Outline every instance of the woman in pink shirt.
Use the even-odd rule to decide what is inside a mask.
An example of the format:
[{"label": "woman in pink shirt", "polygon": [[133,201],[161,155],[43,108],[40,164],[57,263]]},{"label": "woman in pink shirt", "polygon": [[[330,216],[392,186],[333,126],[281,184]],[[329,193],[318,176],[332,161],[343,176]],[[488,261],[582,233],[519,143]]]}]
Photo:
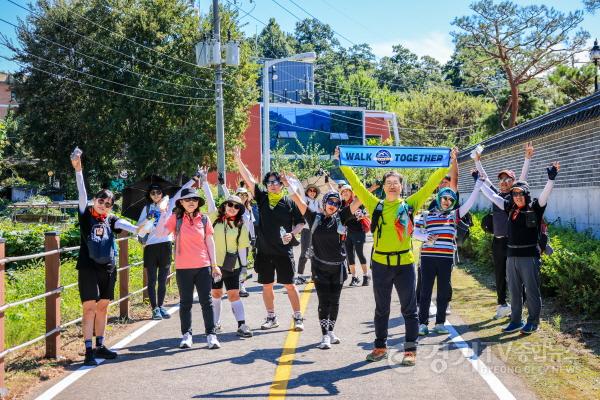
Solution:
[{"label": "woman in pink shirt", "polygon": [[165,210],[163,218],[167,219],[160,236],[175,233],[175,255],[176,277],[180,298],[180,315],[182,338],[179,348],[191,348],[192,342],[191,313],[194,287],[196,288],[201,306],[209,350],[220,348],[220,344],[215,333],[215,324],[213,315],[211,291],[213,279],[221,280],[221,272],[215,262],[215,244],[213,238],[213,227],[207,216],[201,213],[200,208],[205,202],[192,188],[184,188],[181,192],[181,197],[176,203],[173,214],[169,210]]}]

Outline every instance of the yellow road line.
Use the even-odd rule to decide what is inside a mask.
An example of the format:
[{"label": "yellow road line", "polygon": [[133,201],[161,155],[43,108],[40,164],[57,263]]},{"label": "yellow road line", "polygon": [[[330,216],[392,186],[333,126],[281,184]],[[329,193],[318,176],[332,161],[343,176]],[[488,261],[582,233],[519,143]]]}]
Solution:
[{"label": "yellow road line", "polygon": [[[292,365],[295,358],[295,352],[301,332],[297,332],[293,330],[293,322],[292,320],[291,330],[288,334],[284,343],[283,350],[276,369],[274,379],[269,392],[269,399],[278,399],[285,398],[288,382],[290,378],[292,369]],[[301,312],[304,316],[314,284],[311,282],[305,285],[300,301]]]}]

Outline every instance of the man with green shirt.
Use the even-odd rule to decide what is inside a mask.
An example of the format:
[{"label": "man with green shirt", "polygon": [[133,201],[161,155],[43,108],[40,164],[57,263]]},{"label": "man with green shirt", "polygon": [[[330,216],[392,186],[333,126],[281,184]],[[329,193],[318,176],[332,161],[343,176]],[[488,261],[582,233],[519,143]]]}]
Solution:
[{"label": "man with green shirt", "polygon": [[[387,340],[392,288],[395,287],[401,303],[401,310],[405,323],[405,340],[403,365],[414,365],[416,361],[416,342],[418,335],[418,322],[416,292],[416,278],[411,240],[413,226],[412,219],[413,210],[418,211],[433,192],[441,180],[448,172],[449,168],[440,168],[431,175],[425,185],[417,192],[405,199],[401,198],[402,190],[402,176],[394,171],[387,172],[382,179],[385,196],[379,220],[373,234],[374,240],[373,251],[371,263],[374,295],[376,306],[374,320],[376,338],[374,344],[374,349],[367,357],[367,361],[379,361],[387,357]],[[356,195],[373,217],[380,200],[365,188],[351,167],[341,166],[341,170]],[[335,150],[334,158],[339,159],[339,149]],[[454,150],[451,157],[455,158],[457,154]]]}]

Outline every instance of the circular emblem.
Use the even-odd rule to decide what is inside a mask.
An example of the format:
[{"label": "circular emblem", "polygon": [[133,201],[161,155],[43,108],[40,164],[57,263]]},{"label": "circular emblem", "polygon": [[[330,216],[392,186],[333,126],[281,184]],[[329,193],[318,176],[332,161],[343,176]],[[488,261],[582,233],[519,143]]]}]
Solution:
[{"label": "circular emblem", "polygon": [[392,158],[391,154],[388,150],[382,149],[377,152],[375,156],[375,159],[379,164],[384,165],[388,164],[391,160]]}]

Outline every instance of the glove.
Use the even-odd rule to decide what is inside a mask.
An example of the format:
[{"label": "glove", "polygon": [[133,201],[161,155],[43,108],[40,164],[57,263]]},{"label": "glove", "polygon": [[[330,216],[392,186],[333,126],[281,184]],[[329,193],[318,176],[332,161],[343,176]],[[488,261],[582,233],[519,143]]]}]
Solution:
[{"label": "glove", "polygon": [[476,183],[479,178],[479,171],[477,170],[473,170],[475,171],[472,171],[471,175]]},{"label": "glove", "polygon": [[218,176],[218,181],[220,185],[224,185],[225,181],[224,180],[223,174],[221,173],[219,173]]},{"label": "glove", "polygon": [[556,166],[552,165],[554,166],[548,167],[546,169],[548,175],[548,179],[551,180],[555,180],[556,177],[558,173]]},{"label": "glove", "polygon": [[327,175],[326,174],[324,179],[325,183],[328,183],[329,181],[329,176]]}]

